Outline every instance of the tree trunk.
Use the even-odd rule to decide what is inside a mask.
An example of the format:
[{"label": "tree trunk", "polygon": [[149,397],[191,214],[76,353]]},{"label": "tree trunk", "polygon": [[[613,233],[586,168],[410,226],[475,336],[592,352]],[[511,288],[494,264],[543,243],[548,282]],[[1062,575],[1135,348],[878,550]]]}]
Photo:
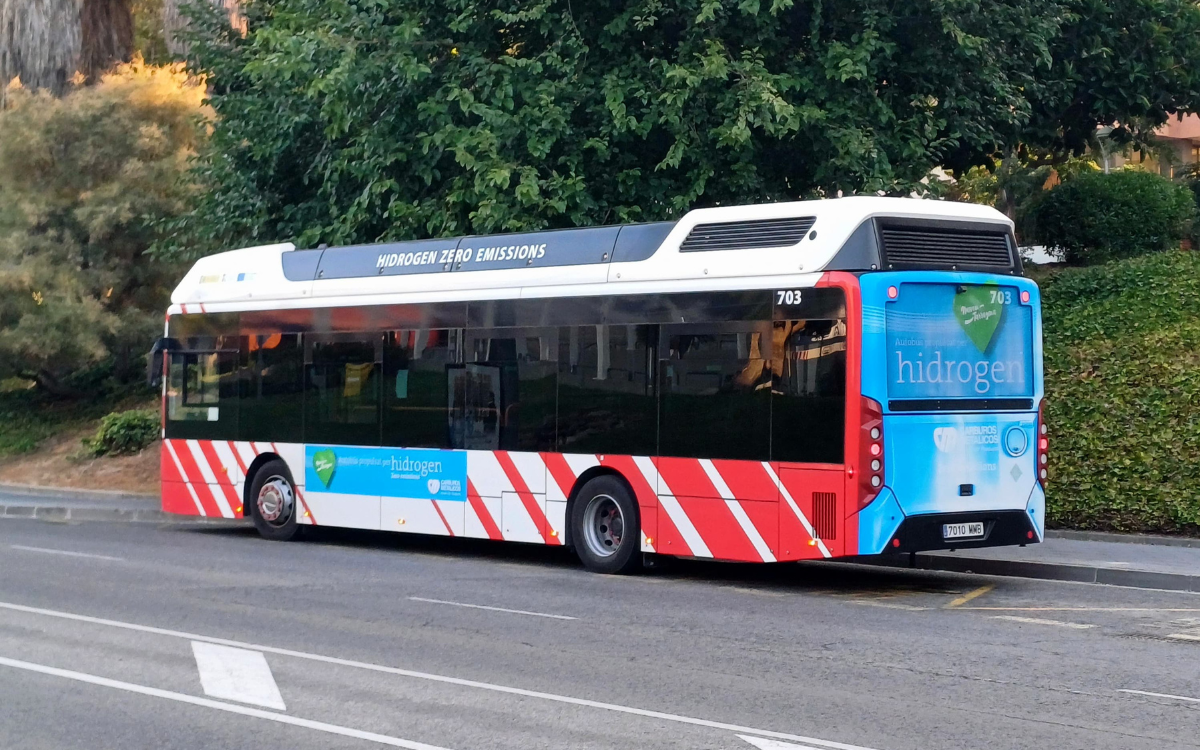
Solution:
[{"label": "tree trunk", "polygon": [[79,69],[89,81],[93,81],[115,64],[129,61],[133,50],[134,36],[133,16],[130,0],[82,0],[82,8],[80,16],[81,36],[81,51]]},{"label": "tree trunk", "polygon": [[4,89],[13,78],[19,78],[22,84],[29,89],[48,89],[56,96],[62,94],[78,66],[82,44],[80,20],[82,0],[0,0],[0,103],[2,103]]},{"label": "tree trunk", "polygon": [[[171,55],[177,57],[184,57],[187,53],[187,43],[180,38],[180,33],[186,28],[187,20],[180,12],[180,6],[188,0],[163,0],[162,12],[163,26],[163,33],[167,48]],[[240,11],[241,0],[206,0],[219,8],[223,8],[227,15],[231,26],[244,34],[246,30],[246,22]]]}]

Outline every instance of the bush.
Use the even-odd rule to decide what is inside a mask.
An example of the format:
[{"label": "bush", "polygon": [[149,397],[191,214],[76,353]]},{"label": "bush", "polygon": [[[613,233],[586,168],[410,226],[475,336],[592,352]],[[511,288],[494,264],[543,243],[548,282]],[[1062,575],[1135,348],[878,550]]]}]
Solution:
[{"label": "bush", "polygon": [[1047,522],[1058,527],[1156,533],[1200,533],[1200,498],[1195,479],[1200,476],[1200,253],[1176,251],[1151,255],[1092,268],[1064,269],[1051,273],[1042,284],[1045,346],[1046,410],[1051,446],[1051,473],[1047,495]]},{"label": "bush", "polygon": [[90,392],[70,387],[68,380],[81,370],[111,360],[113,377],[127,381],[137,375],[161,322],[171,288],[185,269],[146,254],[157,233],[154,222],[184,212],[193,197],[194,185],[185,178],[189,160],[204,137],[204,82],[189,78],[181,66],[153,67],[137,61],[119,67],[94,86],[72,88],[60,99],[11,84],[0,117],[0,309],[0,378],[14,376],[36,382],[41,390],[57,395],[91,396]]},{"label": "bush", "polygon": [[86,447],[94,456],[130,454],[137,453],[160,438],[160,416],[157,411],[150,409],[137,409],[111,413],[103,417],[99,428],[93,437],[85,440]]},{"label": "bush", "polygon": [[1133,170],[1123,170],[1111,173],[1083,173],[1053,189],[1032,208],[1032,216],[1037,238],[1041,243],[1064,251],[1066,261],[1073,265],[1091,265],[1179,247],[1182,239],[1188,235],[1196,210],[1194,199],[1189,189],[1157,175]]}]

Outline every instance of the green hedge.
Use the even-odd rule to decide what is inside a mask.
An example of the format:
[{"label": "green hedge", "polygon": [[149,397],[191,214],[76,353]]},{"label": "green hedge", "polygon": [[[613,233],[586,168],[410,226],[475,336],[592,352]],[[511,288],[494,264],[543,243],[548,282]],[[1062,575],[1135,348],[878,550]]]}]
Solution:
[{"label": "green hedge", "polygon": [[1039,243],[1064,251],[1066,261],[1073,265],[1089,265],[1138,256],[1150,252],[1178,249],[1183,238],[1188,236],[1196,210],[1195,201],[1189,188],[1155,174],[1130,170],[1108,173],[1086,172],[1070,179],[1040,198],[1030,211],[1033,231]]},{"label": "green hedge", "polygon": [[1058,270],[1042,281],[1044,311],[1047,418],[1051,439],[1051,472],[1048,490],[1048,524],[1061,528],[1200,534],[1200,253],[1175,251],[1150,255],[1096,267]]},{"label": "green hedge", "polygon": [[157,411],[150,409],[138,409],[111,413],[103,417],[96,434],[84,442],[89,451],[95,456],[108,455],[132,454],[138,452],[151,444],[160,437],[160,417]]}]

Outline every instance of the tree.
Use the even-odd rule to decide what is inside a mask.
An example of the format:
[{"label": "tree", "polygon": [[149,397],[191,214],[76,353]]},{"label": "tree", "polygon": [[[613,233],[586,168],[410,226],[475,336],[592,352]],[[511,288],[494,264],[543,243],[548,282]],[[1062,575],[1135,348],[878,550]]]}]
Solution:
[{"label": "tree", "polygon": [[[342,0],[256,0],[246,3],[247,33],[233,33],[216,12],[197,3],[191,58],[196,70],[211,76],[213,105],[220,118],[197,172],[206,189],[192,212],[174,225],[164,251],[190,255],[241,244],[292,238],[303,246],[669,218],[695,206],[791,199],[851,192],[909,193],[937,164],[960,168],[986,163],[1023,145],[1071,149],[1097,123],[1195,107],[1193,60],[1200,58],[1196,5],[1184,0],[1120,0],[1118,14],[1084,17],[1094,0],[920,0],[913,2],[790,0],[699,0],[572,3],[568,0]],[[1106,93],[1072,104],[1100,74],[1149,85],[1151,90]],[[1156,11],[1126,33],[1119,30],[1133,7],[1177,10],[1175,19]],[[1125,44],[1100,62],[1075,57],[1102,53],[1113,37]],[[1141,70],[1150,60],[1174,72],[1153,76]]]},{"label": "tree", "polygon": [[181,68],[152,68],[135,61],[102,78],[96,86],[75,88],[60,99],[14,87],[9,90],[8,107],[0,113],[0,265],[0,378],[17,376],[36,381],[42,389],[55,394],[69,394],[71,373],[110,359],[119,378],[135,373],[158,328],[179,268],[146,255],[156,219],[181,213],[193,192],[182,176],[203,134],[202,110],[203,84],[189,79]]}]

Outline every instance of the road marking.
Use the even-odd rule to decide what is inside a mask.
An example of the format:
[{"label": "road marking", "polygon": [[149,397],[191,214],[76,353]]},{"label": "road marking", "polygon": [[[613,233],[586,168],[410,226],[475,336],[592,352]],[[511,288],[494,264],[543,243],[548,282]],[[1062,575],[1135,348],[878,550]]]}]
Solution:
[{"label": "road marking", "polygon": [[563,620],[576,620],[577,618],[569,616],[520,610],[473,604],[419,597],[410,597],[407,599],[414,601],[439,604],[469,608],[532,616]]},{"label": "road marking", "polygon": [[760,749],[761,750],[817,750],[811,747],[770,739],[745,735],[737,735],[742,739]]},{"label": "road marking", "polygon": [[1123,689],[1119,689],[1117,692],[1176,700],[1195,703],[1200,703],[1200,698],[1197,698],[1137,690]]},{"label": "road marking", "polygon": [[1089,629],[1097,627],[1093,624],[1076,623],[1049,619],[1014,616],[998,615],[991,618],[996,619],[1031,624],[1047,625],[1071,628],[1076,629]]},{"label": "road marking", "polygon": [[1165,608],[1143,607],[963,607],[964,610],[979,611],[1060,611],[1083,612],[1200,612],[1200,608]]},{"label": "road marking", "polygon": [[946,605],[946,608],[957,608],[993,590],[995,586],[993,583],[980,587],[961,596],[953,600]]},{"label": "road marking", "polygon": [[283,711],[286,707],[274,678],[262,652],[193,641],[192,647],[204,692],[209,696],[267,707]]},{"label": "road marking", "polygon": [[928,611],[928,607],[865,599],[863,600],[850,599],[847,603],[864,606],[868,606],[909,611]]},{"label": "road marking", "polygon": [[1168,634],[1166,637],[1179,640],[1192,641],[1200,642],[1200,635],[1187,634],[1183,633],[1176,633],[1174,634]]},{"label": "road marking", "polygon": [[107,560],[112,561],[124,561],[124,558],[62,550],[19,545],[9,545],[11,549],[31,552],[35,552],[83,558]]},{"label": "road marking", "polygon": [[0,665],[37,673],[64,678],[76,681],[179,702],[277,722],[324,732],[411,750],[447,750],[437,746],[355,729],[222,702],[125,682],[83,673],[0,657]]},{"label": "road marking", "polygon": [[[872,750],[861,746],[668,713],[477,681],[274,647],[95,617],[4,602],[0,602],[0,609],[58,618],[165,636],[248,649],[301,659],[446,684],[605,710],[690,725],[806,743],[836,750]],[[278,720],[293,719],[283,714],[276,714],[235,706],[228,706],[240,712],[253,712]],[[216,703],[220,707],[228,704]]]}]

